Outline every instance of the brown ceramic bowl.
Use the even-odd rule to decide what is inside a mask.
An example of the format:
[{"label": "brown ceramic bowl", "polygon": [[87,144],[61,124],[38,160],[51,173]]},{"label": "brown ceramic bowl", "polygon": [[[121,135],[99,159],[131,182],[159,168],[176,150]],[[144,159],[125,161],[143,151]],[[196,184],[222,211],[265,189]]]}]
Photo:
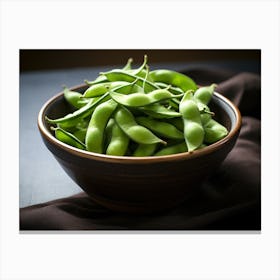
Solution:
[{"label": "brown ceramic bowl", "polygon": [[[223,139],[207,147],[197,151],[158,157],[145,157],[111,156],[84,151],[58,141],[54,136],[49,125],[45,120],[45,116],[52,118],[62,117],[71,110],[64,98],[62,92],[47,101],[41,109],[38,118],[38,126],[44,142],[65,171],[95,202],[113,210],[128,212],[152,212],[167,209],[179,204],[192,195],[198,190],[200,185],[222,162],[232,149],[237,139],[241,125],[241,116],[239,110],[227,99],[218,93],[214,93],[210,106],[215,113],[218,121],[228,128],[229,134]],[[82,92],[86,89],[87,85],[81,85],[72,88],[72,90]]]}]

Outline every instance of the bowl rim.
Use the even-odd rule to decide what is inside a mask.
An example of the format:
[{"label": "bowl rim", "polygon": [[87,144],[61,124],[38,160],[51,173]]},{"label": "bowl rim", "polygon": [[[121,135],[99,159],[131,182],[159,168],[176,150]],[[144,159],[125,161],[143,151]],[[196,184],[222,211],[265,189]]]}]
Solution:
[{"label": "bowl rim", "polygon": [[[41,135],[54,145],[58,147],[66,152],[76,156],[88,159],[93,159],[98,161],[109,162],[113,162],[134,164],[144,164],[154,162],[163,162],[178,161],[187,160],[207,155],[219,149],[224,145],[231,139],[240,131],[242,120],[241,114],[237,106],[233,104],[230,100],[221,94],[215,91],[213,94],[216,96],[229,106],[233,111],[236,118],[236,125],[231,130],[226,137],[202,149],[197,150],[189,152],[160,156],[147,156],[143,157],[121,156],[116,156],[96,153],[83,150],[73,147],[62,142],[55,138],[45,125],[45,113],[48,107],[51,105],[59,98],[63,95],[63,91],[62,91],[47,100],[41,108],[38,114],[37,123]],[[88,86],[87,84],[81,84],[68,88],[74,92],[81,88]]]}]

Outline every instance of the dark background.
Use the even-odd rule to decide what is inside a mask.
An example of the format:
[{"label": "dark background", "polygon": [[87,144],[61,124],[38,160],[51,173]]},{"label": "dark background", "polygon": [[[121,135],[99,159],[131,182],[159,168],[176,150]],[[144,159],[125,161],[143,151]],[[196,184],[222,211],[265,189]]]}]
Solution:
[{"label": "dark background", "polygon": [[244,64],[257,66],[257,71],[260,72],[260,50],[191,50],[175,49],[171,50],[155,49],[150,50],[142,49],[128,50],[124,49],[114,50],[107,49],[97,50],[60,50],[56,49],[50,50],[33,50],[25,49],[20,51],[20,72],[26,71],[50,69],[60,69],[82,67],[93,67],[107,65],[124,65],[129,57],[133,58],[135,64],[140,64],[143,60],[143,54],[148,54],[148,64],[159,63],[177,63],[207,63],[211,64],[214,62],[223,66],[225,62],[230,62],[233,66],[237,65],[244,66]]}]

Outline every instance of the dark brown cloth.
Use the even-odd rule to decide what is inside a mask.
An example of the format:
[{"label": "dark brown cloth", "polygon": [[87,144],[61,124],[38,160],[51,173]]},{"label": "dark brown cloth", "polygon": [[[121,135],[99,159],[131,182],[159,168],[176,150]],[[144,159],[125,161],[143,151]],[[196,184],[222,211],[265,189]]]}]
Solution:
[{"label": "dark brown cloth", "polygon": [[164,213],[149,215],[132,215],[112,212],[95,203],[84,193],[20,209],[20,230],[27,230],[261,230],[261,199],[260,195],[261,185],[261,106],[260,76],[255,74],[247,73],[234,74],[228,71],[210,71],[201,69],[184,72],[195,79],[201,85],[213,83],[219,83],[217,90],[235,103],[240,109],[242,116],[242,126],[240,135],[235,146],[217,171],[203,184],[199,193],[176,208]]}]

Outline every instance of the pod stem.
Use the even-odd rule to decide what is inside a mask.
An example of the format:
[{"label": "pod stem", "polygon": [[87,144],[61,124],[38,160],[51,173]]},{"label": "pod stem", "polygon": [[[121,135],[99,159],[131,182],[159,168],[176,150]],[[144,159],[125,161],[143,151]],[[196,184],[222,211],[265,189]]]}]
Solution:
[{"label": "pod stem", "polygon": [[129,58],[126,64],[123,68],[123,70],[127,70],[131,69],[131,65],[133,61],[133,58]]},{"label": "pod stem", "polygon": [[202,111],[202,113],[206,113],[212,116],[215,116],[215,113],[204,108]]},{"label": "pod stem", "polygon": [[148,59],[148,57],[145,53],[144,58],[144,60],[142,65],[137,69],[135,71],[134,75],[137,75],[146,67]]},{"label": "pod stem", "polygon": [[145,64],[147,65],[145,65],[146,71],[145,79],[144,79],[142,87],[143,87],[145,93],[145,87],[146,83],[149,73],[149,65]]},{"label": "pod stem", "polygon": [[190,95],[188,94],[193,94],[194,92],[194,90],[192,89],[188,90],[184,93],[186,94]]},{"label": "pod stem", "polygon": [[131,83],[132,86],[136,84],[139,80],[139,78],[137,78],[132,82]]}]

